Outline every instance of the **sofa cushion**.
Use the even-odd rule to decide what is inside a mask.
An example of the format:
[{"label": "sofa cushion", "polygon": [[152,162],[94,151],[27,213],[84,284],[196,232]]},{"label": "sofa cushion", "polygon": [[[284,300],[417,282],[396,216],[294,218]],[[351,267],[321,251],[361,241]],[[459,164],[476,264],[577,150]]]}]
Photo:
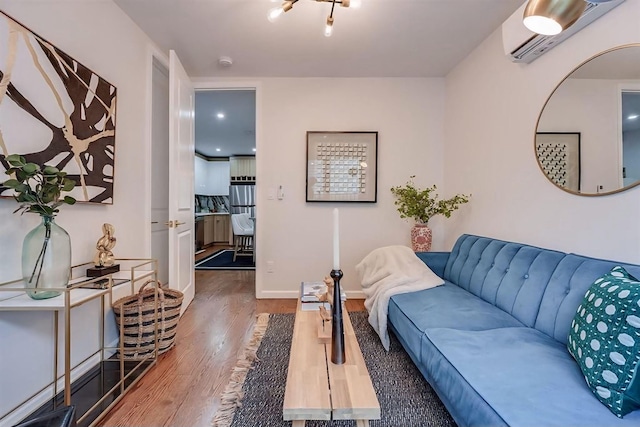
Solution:
[{"label": "sofa cushion", "polygon": [[388,315],[389,323],[393,324],[398,332],[403,336],[406,343],[416,356],[420,357],[420,347],[423,334],[427,328],[450,328],[470,330],[479,330],[506,327],[523,327],[524,325],[512,316],[494,306],[450,283],[446,282],[441,286],[412,293],[399,294],[392,297],[389,304]]},{"label": "sofa cushion", "polygon": [[617,265],[608,273],[597,279],[586,293],[582,302],[579,306],[572,322],[568,342],[569,351],[579,365],[589,386],[598,399],[615,414],[620,417],[640,407],[640,379],[638,363],[640,359],[640,283],[623,268]]},{"label": "sofa cushion", "polygon": [[[440,379],[450,369],[455,369],[469,386],[493,409],[498,417],[511,426],[578,426],[582,427],[623,426],[640,426],[640,411],[632,412],[622,419],[618,418],[597,400],[586,385],[580,369],[562,344],[535,329],[521,328],[505,328],[476,331],[441,328],[437,329],[427,329],[422,345],[423,363],[432,374],[441,394],[455,399],[457,383]],[[432,359],[436,353],[444,356],[448,362],[447,368],[440,362],[435,370]]]},{"label": "sofa cushion", "polygon": [[477,236],[463,235],[457,241],[452,251],[444,271],[444,278],[512,315],[526,326],[534,326],[537,318],[539,306],[548,283],[556,267],[565,254],[558,252],[521,244],[508,242]]}]

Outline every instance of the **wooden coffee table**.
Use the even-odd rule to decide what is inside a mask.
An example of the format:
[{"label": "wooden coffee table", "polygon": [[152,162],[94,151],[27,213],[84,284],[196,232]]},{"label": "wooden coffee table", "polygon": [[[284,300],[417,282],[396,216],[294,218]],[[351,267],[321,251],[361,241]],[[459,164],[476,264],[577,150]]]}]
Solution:
[{"label": "wooden coffee table", "polygon": [[369,426],[370,419],[380,419],[380,407],[347,311],[343,307],[346,363],[337,366],[331,362],[331,344],[318,343],[317,326],[318,311],[302,311],[298,300],[283,408],[283,420],[293,421],[292,427],[304,427],[306,420],[356,420],[358,427]]}]

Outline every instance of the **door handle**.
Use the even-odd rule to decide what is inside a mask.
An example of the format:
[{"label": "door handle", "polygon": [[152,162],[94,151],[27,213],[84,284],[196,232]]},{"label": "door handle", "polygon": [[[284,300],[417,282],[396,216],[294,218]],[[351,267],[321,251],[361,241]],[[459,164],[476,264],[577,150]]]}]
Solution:
[{"label": "door handle", "polygon": [[176,220],[175,222],[174,220],[174,227],[177,227],[181,225],[186,224],[186,222],[181,222]]},{"label": "door handle", "polygon": [[174,221],[171,220],[164,223],[164,224],[168,226],[168,228],[173,228],[174,226]]}]

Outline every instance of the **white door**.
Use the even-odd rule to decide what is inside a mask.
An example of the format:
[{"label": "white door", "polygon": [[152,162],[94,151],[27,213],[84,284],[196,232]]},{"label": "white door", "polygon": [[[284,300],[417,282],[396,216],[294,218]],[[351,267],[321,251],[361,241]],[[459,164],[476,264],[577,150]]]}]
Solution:
[{"label": "white door", "polygon": [[191,82],[175,52],[170,50],[170,107],[169,132],[170,136],[169,171],[169,284],[170,288],[179,290],[184,293],[182,313],[194,298],[195,282],[194,259],[195,238],[194,233],[194,147],[194,90]]}]

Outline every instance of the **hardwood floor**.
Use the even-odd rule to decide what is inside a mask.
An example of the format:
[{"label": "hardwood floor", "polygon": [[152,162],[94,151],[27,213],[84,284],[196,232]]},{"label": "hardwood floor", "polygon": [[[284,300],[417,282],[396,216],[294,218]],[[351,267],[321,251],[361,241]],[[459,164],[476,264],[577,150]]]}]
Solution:
[{"label": "hardwood floor", "polygon": [[[230,378],[231,369],[235,364],[239,353],[249,340],[257,313],[280,313],[295,312],[296,300],[255,300],[255,271],[196,271],[196,296],[181,319],[178,329],[175,348],[160,357],[158,363],[123,399],[99,425],[107,427],[158,427],[162,426],[181,427],[208,427],[220,403],[220,396]],[[347,300],[347,308],[352,311],[363,310],[363,300]],[[199,259],[223,247],[212,247],[195,258]]]}]

